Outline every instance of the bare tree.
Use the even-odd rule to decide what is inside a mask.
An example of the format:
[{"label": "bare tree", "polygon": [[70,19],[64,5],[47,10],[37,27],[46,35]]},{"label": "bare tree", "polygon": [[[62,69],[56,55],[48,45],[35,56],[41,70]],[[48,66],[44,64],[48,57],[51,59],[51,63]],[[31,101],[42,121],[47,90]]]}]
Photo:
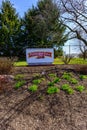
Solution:
[{"label": "bare tree", "polygon": [[61,18],[64,22],[64,24],[65,24],[67,28],[67,32],[69,33],[69,39],[71,39],[75,38],[81,41],[82,43],[83,41],[83,44],[87,46],[87,0],[57,0],[58,5],[60,9],[61,14]]},{"label": "bare tree", "polygon": [[82,57],[85,61],[87,57],[87,46],[86,45],[82,45],[80,42],[79,46],[81,53],[80,52],[79,56]]},{"label": "bare tree", "polygon": [[70,55],[67,54],[63,56],[62,59],[63,63],[65,64],[69,64],[72,59],[74,56],[69,54]]}]

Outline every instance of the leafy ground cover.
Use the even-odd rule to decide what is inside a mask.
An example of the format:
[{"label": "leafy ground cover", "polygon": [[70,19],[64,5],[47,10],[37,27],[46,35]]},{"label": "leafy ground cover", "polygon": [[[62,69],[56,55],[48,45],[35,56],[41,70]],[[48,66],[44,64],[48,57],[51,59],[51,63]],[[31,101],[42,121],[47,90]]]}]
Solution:
[{"label": "leafy ground cover", "polygon": [[[55,65],[57,66],[39,66],[39,70],[38,66],[34,67],[16,67],[14,73],[13,71],[14,80],[11,81],[4,84],[3,85],[4,90],[0,92],[0,130],[25,130],[23,129],[30,130],[81,130],[87,130],[87,100],[87,77],[86,73],[85,75],[74,70],[76,66],[59,66]],[[17,88],[19,89],[15,89],[15,84],[19,83],[17,82],[22,82],[17,86],[21,86]],[[69,82],[72,81],[74,82]],[[77,83],[72,83],[75,82]]]}]

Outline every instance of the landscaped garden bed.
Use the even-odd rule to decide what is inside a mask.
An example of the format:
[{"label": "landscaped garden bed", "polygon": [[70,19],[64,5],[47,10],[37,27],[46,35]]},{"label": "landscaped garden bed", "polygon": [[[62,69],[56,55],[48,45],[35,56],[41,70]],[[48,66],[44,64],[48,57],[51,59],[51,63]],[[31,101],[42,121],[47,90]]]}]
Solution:
[{"label": "landscaped garden bed", "polygon": [[57,66],[59,65],[55,65],[53,66],[48,66],[18,67],[14,67],[15,71],[13,71],[11,80],[3,84],[3,90],[0,91],[0,130],[25,130],[23,129],[30,130],[87,130],[87,77],[87,73],[83,74],[82,71],[82,67],[84,66],[69,65],[65,65]]}]

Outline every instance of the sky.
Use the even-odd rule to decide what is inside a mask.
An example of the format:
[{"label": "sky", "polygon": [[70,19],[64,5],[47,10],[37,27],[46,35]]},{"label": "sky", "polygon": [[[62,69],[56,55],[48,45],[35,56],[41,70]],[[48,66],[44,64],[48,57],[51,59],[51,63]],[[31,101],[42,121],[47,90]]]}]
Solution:
[{"label": "sky", "polygon": [[[19,12],[19,16],[23,17],[25,11],[26,12],[30,7],[31,9],[32,5],[36,6],[37,5],[37,1],[39,0],[10,0],[10,1],[13,5],[13,7],[15,7],[18,14]],[[0,0],[0,7],[2,2],[3,1],[5,0]]]}]

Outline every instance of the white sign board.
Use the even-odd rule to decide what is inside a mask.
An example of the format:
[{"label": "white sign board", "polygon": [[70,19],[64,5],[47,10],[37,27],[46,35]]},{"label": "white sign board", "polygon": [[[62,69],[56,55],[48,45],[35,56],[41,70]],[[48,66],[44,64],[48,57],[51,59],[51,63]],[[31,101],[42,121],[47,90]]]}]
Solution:
[{"label": "white sign board", "polygon": [[46,64],[52,64],[54,60],[54,52],[53,48],[28,48],[30,49],[26,49],[26,60],[29,65],[33,65]]}]

